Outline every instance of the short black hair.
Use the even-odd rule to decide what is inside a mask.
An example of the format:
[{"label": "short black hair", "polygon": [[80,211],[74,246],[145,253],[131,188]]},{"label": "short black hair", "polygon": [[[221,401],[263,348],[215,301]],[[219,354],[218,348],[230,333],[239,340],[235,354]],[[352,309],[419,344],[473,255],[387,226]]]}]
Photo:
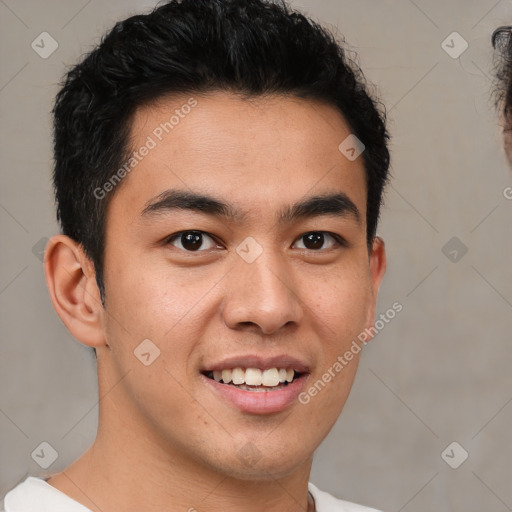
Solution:
[{"label": "short black hair", "polygon": [[501,26],[494,31],[491,38],[493,49],[495,50],[494,57],[494,89],[495,105],[499,110],[503,118],[505,132],[510,132],[512,129],[512,39],[511,35],[512,31],[512,26]]},{"label": "short black hair", "polygon": [[130,126],[136,109],[173,93],[199,93],[225,90],[250,98],[274,93],[323,101],[339,110],[353,133],[366,146],[363,155],[367,187],[367,239],[369,246],[375,237],[384,187],[387,180],[390,161],[385,110],[379,100],[372,98],[361,70],[334,35],[281,0],[172,0],[143,15],[135,15],[115,24],[96,47],[67,72],[56,98],[54,109],[54,161],[53,180],[57,209],[57,218],[64,234],[80,244],[93,263],[102,303],[105,307],[105,290],[103,281],[106,211],[115,191],[99,199],[94,191],[104,186],[133,150],[129,145]]}]

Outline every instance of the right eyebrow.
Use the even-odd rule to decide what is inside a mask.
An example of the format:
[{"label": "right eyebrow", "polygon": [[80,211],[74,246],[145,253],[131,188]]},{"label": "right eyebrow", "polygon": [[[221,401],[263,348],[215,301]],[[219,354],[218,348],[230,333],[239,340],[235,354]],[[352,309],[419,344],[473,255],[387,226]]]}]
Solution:
[{"label": "right eyebrow", "polygon": [[169,189],[147,202],[141,213],[141,217],[149,217],[161,214],[165,214],[177,209],[190,210],[213,216],[224,217],[237,221],[242,221],[245,215],[232,206],[213,197],[201,194],[185,191]]}]

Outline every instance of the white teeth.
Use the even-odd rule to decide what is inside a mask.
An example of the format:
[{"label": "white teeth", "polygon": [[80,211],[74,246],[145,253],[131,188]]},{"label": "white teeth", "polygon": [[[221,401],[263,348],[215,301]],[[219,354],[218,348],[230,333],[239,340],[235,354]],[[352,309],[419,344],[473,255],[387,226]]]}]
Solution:
[{"label": "white teeth", "polygon": [[[277,386],[279,383],[279,374],[278,369],[274,368],[272,369],[268,369],[263,372],[262,377],[262,384],[265,386]],[[292,372],[293,374],[293,369]]]},{"label": "white teeth", "polygon": [[228,369],[229,370],[222,370],[222,379],[225,384],[230,383],[232,379],[232,371]]},{"label": "white teeth", "polygon": [[[262,373],[260,369],[252,368],[248,368],[245,373],[245,384],[249,385],[260,386],[263,382],[263,385],[268,385],[262,377]],[[265,374],[263,372],[263,377]]]},{"label": "white teeth", "polygon": [[245,369],[238,367],[233,369],[217,370],[213,371],[213,378],[218,382],[222,381],[226,384],[232,383],[236,385],[260,386],[269,387],[275,387],[286,382],[290,383],[293,381],[295,373],[293,369],[277,368],[272,368],[263,370],[256,368],[249,368]]},{"label": "white teeth", "polygon": [[244,384],[245,382],[245,371],[241,368],[236,368],[232,370],[232,380],[233,384],[238,385]]}]

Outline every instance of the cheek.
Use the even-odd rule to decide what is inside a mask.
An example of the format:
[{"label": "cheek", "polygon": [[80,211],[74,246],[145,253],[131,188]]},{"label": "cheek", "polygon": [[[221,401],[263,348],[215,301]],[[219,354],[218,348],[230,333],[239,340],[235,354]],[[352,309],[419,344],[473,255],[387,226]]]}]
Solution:
[{"label": "cheek", "polygon": [[318,326],[329,339],[339,342],[358,334],[364,328],[371,297],[370,292],[370,285],[368,275],[364,268],[354,267],[346,271],[330,275],[323,279],[308,277],[305,286],[305,293],[310,311]]},{"label": "cheek", "polygon": [[129,318],[132,323],[153,325],[154,321],[166,319],[164,327],[169,328],[191,308],[194,300],[195,281],[190,277],[188,281],[180,277],[184,272],[175,271],[170,273],[169,267],[161,264],[152,264],[143,258],[135,256],[124,257],[125,263],[115,266],[109,273],[108,294],[110,299],[109,304],[117,310],[122,315]]},{"label": "cheek", "polygon": [[107,309],[110,314],[109,321],[114,344],[116,339],[126,347],[127,338],[131,338],[130,345],[132,350],[145,339],[151,339],[161,352],[162,360],[171,365],[175,364],[179,351],[184,358],[193,347],[193,341],[200,338],[210,314],[212,298],[215,294],[214,285],[219,279],[214,276],[206,276],[192,269],[170,269],[168,265],[160,264],[152,266],[142,263],[136,264],[133,257],[133,263],[119,266],[109,273]]}]

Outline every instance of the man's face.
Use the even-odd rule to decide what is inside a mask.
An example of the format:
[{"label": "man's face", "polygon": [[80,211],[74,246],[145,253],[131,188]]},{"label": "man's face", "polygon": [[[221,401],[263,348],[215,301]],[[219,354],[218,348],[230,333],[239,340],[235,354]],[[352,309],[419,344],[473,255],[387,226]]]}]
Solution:
[{"label": "man's face", "polygon": [[[358,355],[305,405],[298,400],[299,393],[306,391],[346,352],[361,331],[373,324],[376,294],[384,266],[383,246],[378,246],[370,258],[366,243],[366,187],[362,156],[350,162],[337,147],[351,133],[340,114],[330,106],[303,100],[275,96],[246,101],[224,91],[195,96],[196,106],[180,110],[190,97],[166,99],[137,111],[132,128],[132,149],[154,145],[118,186],[108,210],[105,258],[106,311],[103,321],[108,349],[98,350],[100,380],[117,387],[108,395],[128,427],[154,440],[170,454],[240,478],[262,479],[283,476],[305,463],[338,418],[354,380]],[[214,380],[212,371],[252,368],[250,378],[259,379],[259,370],[268,370],[262,378],[271,385],[277,370],[299,370],[293,383],[253,391]],[[216,205],[172,193],[206,196],[229,206],[224,211]],[[160,126],[180,109],[179,121],[167,134]],[[332,199],[301,208],[293,206],[319,196]]]}]

